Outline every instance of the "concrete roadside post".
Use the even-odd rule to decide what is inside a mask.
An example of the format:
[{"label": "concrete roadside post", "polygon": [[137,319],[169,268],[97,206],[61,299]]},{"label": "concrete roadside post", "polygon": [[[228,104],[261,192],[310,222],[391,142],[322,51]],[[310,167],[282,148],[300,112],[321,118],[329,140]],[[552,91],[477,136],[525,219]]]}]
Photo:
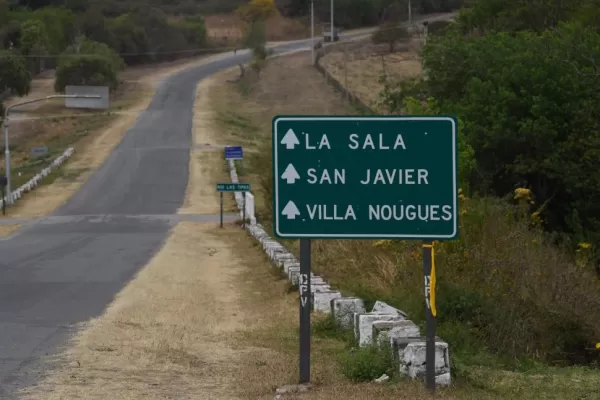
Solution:
[{"label": "concrete roadside post", "polygon": [[310,300],[304,297],[304,293],[310,293],[310,244],[312,239],[376,239],[417,240],[423,242],[423,259],[427,313],[426,344],[426,386],[430,391],[435,392],[435,266],[432,240],[455,240],[458,235],[457,118],[446,116],[405,116],[369,117],[347,116],[274,116],[272,123],[273,177],[273,216],[275,237],[286,239],[300,239],[300,383],[308,383],[310,370]]},{"label": "concrete roadside post", "polygon": [[5,192],[5,188],[7,184],[7,180],[6,176],[2,175],[0,175],[0,199],[2,202],[2,214],[6,216],[6,205]]}]

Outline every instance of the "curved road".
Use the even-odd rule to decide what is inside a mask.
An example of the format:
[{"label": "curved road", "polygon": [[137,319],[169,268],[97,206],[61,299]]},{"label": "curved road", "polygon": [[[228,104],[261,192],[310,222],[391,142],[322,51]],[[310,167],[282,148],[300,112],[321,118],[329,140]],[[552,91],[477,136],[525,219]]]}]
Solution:
[{"label": "curved road", "polygon": [[[182,204],[187,186],[193,110],[196,87],[200,80],[221,70],[249,60],[249,51],[239,51],[237,55],[225,56],[220,60],[186,70],[170,77],[158,88],[149,107],[143,112],[115,150],[74,196],[48,219],[42,219],[22,229],[15,235],[0,242],[0,399],[13,398],[18,387],[33,384],[40,378],[32,367],[44,355],[55,354],[77,324],[98,316],[139,268],[143,267],[161,246],[174,220],[172,216]],[[275,54],[309,48],[310,39],[279,45],[273,48]],[[362,32],[342,36],[346,39],[370,33]]]},{"label": "curved road", "polygon": [[[174,215],[182,204],[187,187],[190,150],[192,143],[192,121],[196,87],[200,80],[223,69],[248,61],[250,56],[248,51],[240,51],[235,55],[228,55],[219,60],[172,75],[159,87],[147,109],[143,112],[115,150],[74,196],[48,219],[43,219],[24,228],[10,238],[0,241],[0,374],[0,399],[12,398],[18,388],[35,382],[39,377],[32,366],[44,355],[54,354],[77,324],[99,315],[139,268],[143,267],[161,246],[172,224],[173,219],[152,217]],[[274,47],[275,54],[306,48],[307,40]]]}]

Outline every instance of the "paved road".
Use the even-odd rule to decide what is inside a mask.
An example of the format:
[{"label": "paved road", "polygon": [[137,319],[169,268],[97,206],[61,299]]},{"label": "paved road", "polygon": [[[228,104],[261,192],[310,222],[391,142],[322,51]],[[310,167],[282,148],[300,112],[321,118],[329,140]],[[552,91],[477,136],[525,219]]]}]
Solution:
[{"label": "paved road", "polygon": [[[176,74],[162,83],[146,111],[140,114],[136,123],[116,149],[75,195],[48,220],[33,222],[8,239],[0,241],[0,399],[14,398],[15,389],[39,380],[35,367],[41,356],[55,353],[76,325],[100,314],[137,270],[148,262],[164,241],[169,229],[177,219],[169,217],[181,206],[187,186],[189,155],[191,143],[192,112],[197,82],[211,74],[249,59],[248,51],[239,51],[236,55],[230,54],[217,61]],[[298,41],[273,48],[276,54],[306,48],[310,41]]]}]

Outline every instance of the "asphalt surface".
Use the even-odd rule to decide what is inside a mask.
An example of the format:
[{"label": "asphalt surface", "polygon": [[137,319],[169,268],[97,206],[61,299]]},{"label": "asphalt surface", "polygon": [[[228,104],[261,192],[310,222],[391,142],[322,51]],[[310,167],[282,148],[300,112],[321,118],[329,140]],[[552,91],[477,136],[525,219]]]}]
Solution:
[{"label": "asphalt surface", "polygon": [[[147,263],[164,242],[170,228],[179,219],[170,218],[182,204],[187,186],[189,159],[192,142],[192,118],[196,87],[200,80],[223,69],[248,61],[250,56],[248,51],[238,51],[236,55],[226,53],[222,59],[175,74],[161,84],[147,109],[143,112],[115,150],[74,196],[50,217],[29,223],[16,234],[0,242],[0,399],[15,398],[17,388],[35,383],[40,377],[39,358],[45,355],[55,354],[77,325],[99,315],[134,274]],[[274,48],[275,54],[305,48],[308,42],[298,42]],[[213,216],[205,219],[215,221]]]},{"label": "asphalt surface", "polygon": [[[176,218],[170,218],[182,204],[187,186],[189,158],[192,141],[191,128],[196,87],[200,80],[223,69],[248,61],[249,51],[238,51],[236,56],[229,52],[220,60],[184,71],[172,76],[161,84],[147,110],[143,112],[115,150],[74,196],[49,218],[30,222],[16,234],[0,242],[0,399],[13,399],[18,388],[35,383],[41,376],[40,357],[57,353],[77,324],[99,315],[128,281],[160,248]],[[308,48],[308,39],[274,47],[275,54]],[[348,38],[367,33],[363,32],[341,37]]]}]

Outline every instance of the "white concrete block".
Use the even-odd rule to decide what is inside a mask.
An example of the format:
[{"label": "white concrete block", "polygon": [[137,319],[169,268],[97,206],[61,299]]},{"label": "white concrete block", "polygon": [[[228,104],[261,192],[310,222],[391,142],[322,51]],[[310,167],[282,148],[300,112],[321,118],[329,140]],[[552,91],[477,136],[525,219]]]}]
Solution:
[{"label": "white concrete block", "polygon": [[271,239],[265,240],[262,242],[263,246],[264,249],[266,250],[267,245],[281,245],[278,242],[270,238]]},{"label": "white concrete block", "polygon": [[343,297],[338,299],[334,299],[331,304],[331,310],[337,323],[344,328],[350,328],[354,326],[354,315],[357,314],[366,313],[364,302],[362,299],[354,297],[350,298],[345,298]]},{"label": "white concrete block", "polygon": [[342,296],[340,292],[336,291],[331,291],[319,292],[317,291],[311,294],[312,300],[313,310],[318,312],[329,313],[331,312],[331,301],[337,298],[341,298]]},{"label": "white concrete block", "polygon": [[316,276],[312,275],[314,276],[311,276],[311,284],[317,285],[320,284],[327,284],[327,283],[322,277]]},{"label": "white concrete block", "polygon": [[396,314],[377,314],[367,313],[365,314],[356,314],[355,319],[355,336],[358,340],[359,347],[363,347],[372,344],[373,323],[377,321],[397,321],[404,320],[404,318]]},{"label": "white concrete block", "polygon": [[372,309],[371,313],[395,314],[399,315],[407,319],[408,315],[408,314],[384,302],[380,301],[376,301]]},{"label": "white concrete block", "polygon": [[444,387],[450,386],[451,382],[451,375],[449,372],[444,374],[438,375],[436,375],[435,379],[436,385],[441,386],[446,386]]},{"label": "white concrete block", "polygon": [[311,293],[320,292],[326,292],[331,291],[331,286],[325,283],[312,284],[311,282]]},{"label": "white concrete block", "polygon": [[401,321],[378,321],[373,323],[373,338],[374,342],[382,344],[387,343],[392,346],[395,339],[414,337],[420,337],[420,331],[417,325],[409,320],[405,320]]},{"label": "white concrete block", "polygon": [[292,267],[297,267],[298,269],[298,271],[300,266],[299,262],[289,261],[288,262],[284,262],[283,269],[284,273],[287,274],[289,273],[289,268]]},{"label": "white concrete block", "polygon": [[[424,336],[419,338],[407,338],[394,340],[394,351],[398,361],[399,368],[399,372],[412,378],[422,378],[425,376],[426,364],[426,344]],[[450,373],[450,369],[449,348],[447,343],[436,337],[435,350],[435,376]]]},{"label": "white concrete block", "polygon": [[280,253],[279,253],[275,255],[275,261],[278,266],[278,267],[282,268],[286,262],[297,262],[297,260],[295,256],[288,251]]},{"label": "white concrete block", "polygon": [[292,285],[298,285],[299,281],[300,268],[299,266],[297,267],[290,267],[288,270],[288,279],[291,281]]}]

